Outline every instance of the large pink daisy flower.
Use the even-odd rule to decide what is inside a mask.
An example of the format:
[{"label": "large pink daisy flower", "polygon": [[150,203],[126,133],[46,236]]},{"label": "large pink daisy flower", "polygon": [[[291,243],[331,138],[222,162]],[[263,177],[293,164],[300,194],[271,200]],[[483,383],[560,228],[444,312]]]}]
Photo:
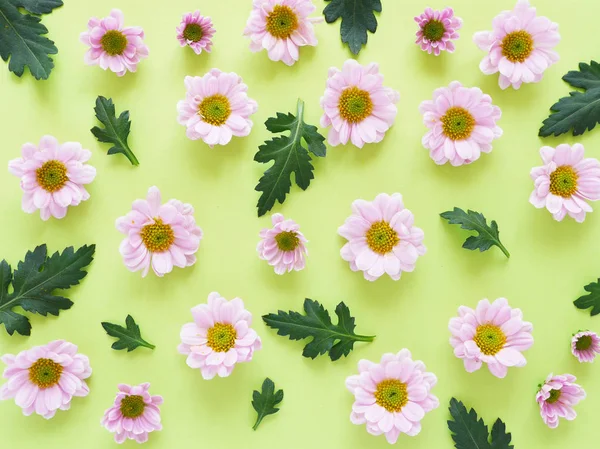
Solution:
[{"label": "large pink daisy flower", "polygon": [[355,397],[350,418],[351,422],[358,425],[365,424],[369,433],[375,435],[385,434],[387,441],[392,444],[396,443],[401,432],[414,437],[421,431],[421,421],[426,413],[438,407],[439,403],[438,398],[431,393],[431,389],[437,384],[437,378],[433,373],[427,372],[424,363],[420,361],[413,361],[409,350],[403,349],[396,354],[387,353],[382,356],[379,364],[366,360],[361,360],[358,364],[359,374],[350,376],[346,379],[346,387]]},{"label": "large pink daisy flower", "polygon": [[80,38],[81,42],[90,47],[83,60],[89,65],[98,65],[104,70],[109,69],[122,77],[127,71],[135,72],[140,61],[148,56],[149,50],[144,41],[144,30],[140,27],[124,27],[124,15],[119,9],[113,9],[108,17],[101,19],[92,16],[88,23],[88,31],[81,33]]},{"label": "large pink daisy flower", "polygon": [[149,433],[162,430],[161,419],[159,405],[163,403],[163,398],[158,395],[149,395],[150,383],[143,383],[139,385],[133,386],[122,384],[118,385],[119,392],[116,397],[113,405],[105,411],[101,424],[109,431],[113,433],[115,441],[120,444],[129,439],[134,440],[139,443],[145,443],[148,439]]},{"label": "large pink daisy flower", "polygon": [[542,79],[544,71],[559,60],[558,54],[552,50],[560,41],[557,24],[542,16],[536,16],[536,9],[530,6],[528,0],[519,0],[512,11],[504,11],[494,18],[492,25],[494,30],[477,32],[474,36],[474,41],[480,49],[488,53],[480,63],[480,69],[485,74],[493,74],[499,72],[499,85],[503,90],[512,85],[513,89],[519,89],[522,83],[538,82]]},{"label": "large pink daisy flower", "polygon": [[262,229],[259,235],[261,239],[256,247],[260,258],[267,261],[270,265],[274,267],[276,273],[280,275],[293,270],[298,271],[302,270],[305,266],[305,259],[308,252],[305,245],[308,242],[300,230],[300,226],[294,221],[290,219],[285,219],[282,214],[277,213],[272,216],[272,221],[273,227]]},{"label": "large pink daisy flower", "polygon": [[540,413],[543,420],[546,425],[551,428],[556,428],[559,424],[559,418],[564,418],[570,421],[575,419],[577,415],[573,407],[586,397],[586,393],[582,387],[575,383],[576,377],[570,374],[557,375],[555,376],[551,373],[547,378],[544,384],[539,386],[539,390],[536,395],[536,400],[540,407]]},{"label": "large pink daisy flower", "polygon": [[188,46],[192,48],[195,53],[199,55],[203,50],[210,53],[212,45],[212,38],[216,31],[213,27],[212,21],[210,17],[206,17],[201,15],[200,11],[196,10],[194,13],[190,12],[183,15],[181,23],[177,28],[177,37],[182,48]]},{"label": "large pink daisy flower", "polygon": [[161,204],[161,194],[158,188],[154,186],[149,189],[146,200],[138,199],[133,202],[132,209],[128,214],[116,220],[116,228],[126,236],[120,246],[120,252],[127,268],[133,272],[141,270],[144,278],[151,267],[156,275],[160,277],[171,272],[174,266],[182,268],[195,264],[196,260],[195,254],[198,249],[203,233],[196,223],[194,217],[194,208],[189,204],[173,199],[165,204]]},{"label": "large pink daisy flower", "polygon": [[531,170],[531,177],[534,181],[535,187],[528,201],[537,208],[546,208],[553,216],[555,220],[562,221],[567,214],[579,222],[583,222],[587,212],[592,212],[592,207],[586,202],[600,200],[600,161],[594,158],[584,158],[584,147],[580,144],[569,145],[561,144],[554,148],[547,146],[542,147],[540,152],[544,165],[535,167]]},{"label": "large pink daisy flower", "polygon": [[96,168],[85,163],[91,158],[91,152],[77,142],[67,142],[61,145],[54,137],[47,135],[42,137],[38,147],[28,142],[22,146],[22,157],[10,161],[8,167],[10,173],[21,178],[21,187],[23,191],[22,208],[26,213],[33,213],[39,209],[42,220],[47,220],[52,216],[59,219],[65,217],[69,206],[76,206],[90,197],[84,185],[92,182],[96,175]]},{"label": "large pink daisy flower", "polygon": [[323,21],[321,17],[312,18],[308,17],[316,9],[311,0],[254,0],[252,10],[244,30],[244,35],[251,39],[250,47],[251,51],[256,52],[266,49],[271,60],[276,61],[282,61],[289,66],[293,65],[299,58],[299,46],[314,46],[318,44],[312,23]]},{"label": "large pink daisy flower", "polygon": [[440,11],[427,7],[421,15],[414,18],[419,26],[419,29],[416,34],[417,38],[415,43],[420,46],[422,50],[437,56],[443,51],[454,52],[455,48],[453,41],[459,38],[458,30],[462,27],[462,19],[454,16],[454,10],[448,7]]},{"label": "large pink daisy flower", "polygon": [[203,378],[208,380],[216,376],[223,377],[229,376],[232,372],[236,363],[252,361],[254,351],[261,349],[261,339],[254,330],[250,328],[252,321],[252,314],[245,309],[243,301],[238,297],[228,301],[216,292],[209,293],[207,304],[201,304],[191,309],[194,321],[183,325],[180,334],[182,343],[178,347],[178,351],[182,354],[187,355],[187,365],[195,369],[200,369]]},{"label": "large pink daisy flower", "polygon": [[404,207],[401,194],[397,193],[390,195],[381,193],[371,202],[359,199],[352,203],[352,213],[338,229],[338,234],[348,240],[341,250],[341,257],[350,263],[350,268],[354,271],[362,270],[366,280],[373,281],[386,273],[394,280],[399,280],[403,272],[413,272],[418,257],[425,254],[426,249],[423,243],[424,234],[421,229],[413,226],[414,218],[413,213]]},{"label": "large pink daisy flower", "polygon": [[32,347],[31,349],[22,351],[18,355],[5,354],[0,358],[7,366],[2,376],[8,380],[0,389],[0,399],[4,400],[14,398],[17,405],[23,409],[23,414],[28,416],[35,412],[47,419],[53,418],[57,410],[69,410],[72,397],[86,397],[89,393],[89,389],[85,381],[92,373],[88,357],[77,353],[77,346],[63,340],[56,340],[45,345]]},{"label": "large pink daisy flower", "polygon": [[502,136],[502,129],[495,124],[501,118],[501,111],[499,107],[492,104],[492,98],[476,87],[471,88],[463,87],[458,81],[454,81],[447,87],[442,87],[434,91],[433,100],[427,100],[422,102],[419,107],[424,123],[430,129],[422,138],[422,145],[429,150],[431,158],[439,165],[449,162],[454,166],[458,166],[470,163],[480,158],[481,152],[489,153],[492,149],[492,141]]},{"label": "large pink daisy flower", "polygon": [[334,67],[329,69],[328,78],[324,95],[321,99],[321,105],[324,111],[320,121],[321,127],[331,127],[328,136],[329,145],[335,146],[346,143],[350,140],[355,146],[362,148],[365,143],[374,143],[382,141],[387,130],[393,125],[397,112],[396,104],[401,96],[397,91],[383,86],[383,76],[379,72],[379,64],[373,63],[363,67],[356,60],[350,59],[344,63],[341,71]]},{"label": "large pink daisy flower", "polygon": [[217,69],[212,69],[202,77],[186,76],[184,81],[187,91],[185,99],[178,102],[177,106],[178,114],[178,122],[187,128],[186,135],[193,140],[201,139],[212,148],[215,144],[224,145],[230,142],[233,135],[240,137],[249,135],[253,124],[249,117],[257,111],[258,106],[255,100],[249,98],[247,94],[248,87],[236,73],[224,73]]},{"label": "large pink daisy flower", "polygon": [[449,329],[451,333],[450,343],[453,347],[456,357],[463,359],[465,368],[469,373],[480,369],[484,361],[487,365],[491,373],[498,378],[506,377],[508,367],[522,367],[526,365],[526,360],[522,353],[533,345],[532,324],[523,320],[521,309],[512,309],[505,298],[498,298],[491,305],[488,299],[482,299],[474,310],[466,306],[460,306],[458,310],[459,316],[451,319],[449,323]]},{"label": "large pink daisy flower", "polygon": [[571,341],[571,352],[577,358],[580,363],[587,362],[593,362],[597,354],[600,354],[600,337],[597,333],[590,331],[581,331],[574,335]]}]

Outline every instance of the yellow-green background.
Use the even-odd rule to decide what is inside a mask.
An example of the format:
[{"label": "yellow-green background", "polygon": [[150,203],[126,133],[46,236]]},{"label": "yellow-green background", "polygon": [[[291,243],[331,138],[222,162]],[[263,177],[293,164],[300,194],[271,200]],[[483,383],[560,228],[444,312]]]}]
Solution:
[{"label": "yellow-green background", "polygon": [[[315,179],[305,193],[294,187],[286,203],[273,209],[299,222],[310,244],[307,269],[278,277],[254,252],[260,228],[271,225],[269,217],[256,218],[254,187],[266,167],[252,161],[259,144],[270,136],[262,123],[277,112],[295,111],[296,97],[306,100],[306,121],[318,124],[328,67],[341,65],[352,54],[339,42],[339,23],[316,25],[319,46],[301,49],[301,61],[292,67],[269,61],[265,52],[252,54],[242,32],[251,7],[251,0],[224,0],[219,2],[130,0],[120,1],[66,0],[64,7],[43,19],[59,49],[49,81],[36,81],[27,74],[19,79],[0,63],[1,165],[20,155],[20,146],[50,133],[62,141],[78,141],[91,150],[98,177],[89,187],[92,199],[69,211],[66,219],[45,221],[21,211],[19,180],[4,171],[0,178],[0,255],[14,266],[27,250],[46,242],[52,252],[70,245],[97,243],[96,259],[82,285],[66,293],[76,304],[57,318],[28,315],[34,325],[30,338],[0,332],[0,353],[12,353],[59,338],[73,341],[91,360],[90,396],[73,400],[71,409],[48,421],[38,416],[25,417],[12,401],[0,402],[0,444],[18,448],[102,449],[113,446],[112,436],[99,425],[103,411],[112,404],[118,383],[152,382],[151,393],[164,395],[162,410],[164,430],[152,434],[146,448],[198,447],[260,449],[278,448],[355,449],[388,447],[384,437],[374,437],[348,420],[353,399],[343,384],[361,358],[378,360],[382,353],[408,348],[440,379],[434,391],[442,405],[424,418],[422,433],[414,438],[401,436],[398,445],[408,449],[441,449],[454,447],[446,426],[448,401],[453,395],[476,409],[488,424],[500,416],[506,423],[517,449],[595,449],[600,393],[598,365],[579,364],[569,351],[571,333],[587,327],[600,332],[600,322],[571,304],[600,273],[600,210],[589,215],[583,225],[568,219],[559,223],[527,202],[533,186],[529,168],[541,163],[538,151],[543,144],[583,142],[589,156],[600,157],[600,129],[578,138],[538,139],[537,131],[551,104],[570,90],[560,77],[581,62],[599,56],[595,31],[600,4],[592,0],[537,0],[538,12],[561,24],[560,62],[548,70],[542,83],[501,91],[496,76],[484,76],[477,67],[483,55],[472,42],[473,32],[490,29],[493,16],[513,6],[512,0],[493,1],[453,0],[452,6],[465,23],[455,53],[434,57],[423,52],[413,43],[416,26],[412,18],[428,6],[443,8],[447,1],[384,0],[378,30],[358,57],[360,63],[379,62],[386,84],[401,93],[396,122],[380,145],[328,148],[328,157],[315,161]],[[336,233],[356,198],[373,199],[379,192],[401,192],[424,232],[428,253],[398,283],[384,277],[372,284],[350,270],[338,253],[344,242]],[[127,272],[117,249],[122,237],[113,225],[152,184],[162,189],[164,201],[174,197],[194,205],[197,221],[205,233],[195,267],[176,270],[163,279]],[[468,86],[480,86],[502,108],[503,137],[494,142],[493,152],[465,167],[435,166],[420,142],[425,131],[417,105],[455,78]],[[448,343],[447,323],[461,304],[475,306],[480,299],[504,296],[534,324],[535,345],[526,353],[527,367],[510,369],[506,379],[496,379],[485,369],[468,374]],[[190,308],[205,301],[210,291],[243,298],[264,345],[252,362],[236,366],[232,377],[206,381],[176,352],[181,324],[191,321]],[[184,75],[202,75],[212,67],[240,73],[259,105],[251,135],[210,150],[202,141],[189,141],[176,119],[176,102],[185,96]],[[359,333],[378,334],[373,344],[358,344],[348,358],[334,363],[324,356],[312,361],[301,356],[302,343],[279,337],[261,322],[260,315],[280,309],[299,309],[305,296],[318,300],[331,309],[343,299],[357,318]],[[123,78],[83,64],[84,47],[78,39],[90,16],[106,17],[113,6],[123,9],[127,25],[143,26],[151,56]],[[550,372],[575,374],[589,395],[577,408],[579,417],[550,431],[542,422],[534,398],[537,386]],[[92,107],[97,94],[113,98],[119,111],[129,109],[133,123],[129,142],[142,164],[134,169],[123,156],[106,156],[107,145],[98,143],[88,130],[96,124]],[[497,248],[482,254],[460,249],[467,233],[443,223],[438,214],[455,206],[478,210],[499,223],[502,240],[513,255],[508,261]],[[213,53],[197,56],[188,48],[180,48],[174,34],[182,13],[198,9],[212,17],[216,28]],[[123,322],[128,313],[133,315],[156,351],[115,352],[99,321]],[[280,413],[266,419],[256,433],[251,430],[255,415],[250,404],[251,394],[267,375],[286,392]],[[326,2],[314,0],[320,12]]]}]

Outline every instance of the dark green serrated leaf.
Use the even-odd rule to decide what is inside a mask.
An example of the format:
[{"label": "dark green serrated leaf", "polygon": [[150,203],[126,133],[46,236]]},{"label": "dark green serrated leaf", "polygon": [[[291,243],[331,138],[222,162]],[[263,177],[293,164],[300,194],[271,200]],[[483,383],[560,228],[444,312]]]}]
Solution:
[{"label": "dark green serrated leaf", "polygon": [[347,44],[353,54],[357,55],[360,51],[362,46],[366,45],[368,38],[367,31],[375,33],[377,29],[377,20],[374,12],[382,12],[381,0],[325,0],[330,2],[325,8],[323,12],[327,23],[332,23],[341,18],[342,19],[340,31],[342,42]]},{"label": "dark green serrated leaf", "polygon": [[[291,187],[291,174],[294,173],[295,182],[301,189],[306,190],[314,176],[309,152],[318,157],[324,157],[326,153],[325,138],[320,134],[315,126],[306,124],[303,120],[304,108],[304,102],[298,98],[296,116],[290,113],[286,114],[278,113],[276,118],[269,118],[265,123],[267,129],[273,133],[290,132],[290,136],[280,136],[267,141],[258,150],[253,160],[263,163],[274,161],[273,166],[266,170],[254,190],[262,192],[257,204],[258,216],[262,216],[274,206],[276,199],[282,205]],[[302,144],[303,139],[306,143],[306,149]]]},{"label": "dark green serrated leaf", "polygon": [[[58,316],[60,311],[68,309],[72,306],[73,302],[66,298],[52,294],[55,289],[64,290],[78,284],[88,274],[84,269],[92,262],[95,249],[95,245],[85,245],[76,251],[71,247],[66,248],[62,253],[57,252],[48,258],[46,245],[37,246],[34,251],[28,251],[23,261],[19,263],[13,275],[10,267],[6,261],[0,262],[0,323],[4,324],[8,333],[12,336],[15,331],[22,335],[30,335],[31,326],[28,319],[23,315],[12,310],[18,306],[27,311],[45,316],[49,314]],[[9,294],[8,289],[12,282],[13,292]]]},{"label": "dark green serrated leaf", "polygon": [[343,356],[347,356],[353,348],[355,341],[370,342],[376,337],[359,335],[354,333],[355,325],[354,319],[350,314],[348,307],[342,302],[336,307],[335,312],[338,318],[338,325],[333,325],[328,311],[316,301],[307,298],[304,302],[305,315],[292,311],[286,312],[279,310],[277,314],[269,314],[262,317],[265,323],[270,327],[277,330],[277,335],[287,336],[292,340],[300,340],[311,337],[311,341],[304,347],[303,356],[314,359],[319,355],[327,353],[333,362]]},{"label": "dark green serrated leaf", "polygon": [[40,23],[41,18],[27,14],[22,14],[11,0],[0,0],[0,57],[8,63],[9,70],[18,76],[22,76],[26,66],[36,79],[47,79],[54,65],[49,55],[57,54],[58,50],[52,41],[45,36],[48,32],[47,28]]},{"label": "dark green serrated leaf", "polygon": [[511,257],[508,251],[501,243],[499,237],[499,231],[497,223],[492,220],[490,226],[487,225],[487,221],[483,214],[470,210],[466,212],[460,208],[454,207],[453,211],[448,211],[440,214],[441,217],[448,220],[449,224],[460,224],[462,229],[476,231],[479,235],[468,237],[462,246],[463,248],[471,250],[479,249],[480,252],[486,251],[493,246],[500,248],[507,258]]},{"label": "dark green serrated leaf", "polygon": [[142,338],[140,329],[131,315],[126,316],[126,328],[119,325],[107,322],[102,322],[101,325],[109,336],[117,338],[119,339],[112,344],[111,348],[117,350],[127,349],[127,352],[132,351],[138,347],[142,346],[153,350],[155,346],[149,343]]},{"label": "dark green serrated leaf", "polygon": [[63,0],[9,0],[17,7],[21,7],[33,14],[49,14],[56,8],[63,6]]},{"label": "dark green serrated leaf", "polygon": [[592,316],[600,314],[600,278],[597,282],[593,282],[585,286],[584,289],[585,291],[590,292],[586,295],[580,296],[577,300],[573,301],[575,306],[580,309],[585,309],[592,308],[590,315]]},{"label": "dark green serrated leaf", "polygon": [[98,96],[94,110],[96,114],[97,119],[104,125],[103,129],[96,126],[90,130],[99,142],[110,143],[114,145],[108,151],[109,155],[118,153],[122,154],[135,166],[140,165],[138,160],[128,145],[127,141],[130,131],[131,122],[129,118],[129,111],[123,111],[117,119],[115,109],[112,99],[108,99],[102,96]]},{"label": "dark green serrated leaf", "polygon": [[573,87],[585,89],[590,89],[600,87],[600,64],[592,60],[590,64],[582,63],[579,64],[579,70],[569,71],[562,79]]},{"label": "dark green serrated leaf", "polygon": [[277,413],[280,410],[274,406],[278,405],[283,399],[285,393],[281,389],[275,392],[275,386],[272,380],[267,377],[263,382],[260,392],[256,390],[253,391],[253,396],[252,405],[258,415],[255,423],[253,427],[253,431],[257,429],[259,425],[266,416]]},{"label": "dark green serrated leaf", "polygon": [[469,412],[461,401],[451,398],[449,409],[452,419],[447,421],[448,428],[451,432],[456,449],[490,449],[490,445],[488,441],[488,429],[483,420],[478,418],[476,411],[472,408]]},{"label": "dark green serrated leaf", "polygon": [[510,445],[512,437],[511,434],[506,432],[506,426],[504,422],[499,418],[495,422],[492,428],[491,435],[491,449],[514,449],[514,445]]}]

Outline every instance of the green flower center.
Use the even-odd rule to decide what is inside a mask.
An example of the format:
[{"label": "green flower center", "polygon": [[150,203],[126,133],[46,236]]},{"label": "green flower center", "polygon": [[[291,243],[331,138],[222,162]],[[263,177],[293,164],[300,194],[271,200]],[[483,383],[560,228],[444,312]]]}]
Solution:
[{"label": "green flower center", "polygon": [[289,38],[298,27],[298,18],[296,14],[289,6],[281,5],[275,5],[272,12],[267,16],[266,25],[266,30],[273,36],[277,38],[284,39]]},{"label": "green flower center", "polygon": [[444,135],[452,140],[463,140],[469,138],[474,128],[476,121],[469,111],[462,107],[452,107],[447,110],[445,115],[441,117]]},{"label": "green flower center", "polygon": [[64,367],[50,359],[44,358],[39,358],[29,369],[29,377],[30,381],[41,389],[45,389],[58,384]]},{"label": "green flower center", "polygon": [[167,251],[175,240],[174,232],[170,225],[166,224],[159,218],[154,218],[155,222],[143,227],[140,234],[143,242],[147,249],[151,252],[162,252]]},{"label": "green flower center", "polygon": [[533,50],[533,38],[529,33],[523,30],[520,30],[507,34],[504,38],[501,45],[502,49],[502,54],[511,62],[524,62],[529,56]]},{"label": "green flower center", "polygon": [[139,395],[128,395],[121,400],[120,410],[123,416],[127,418],[134,418],[138,417],[142,415],[146,406],[143,397]]},{"label": "green flower center", "polygon": [[581,336],[577,341],[575,346],[577,350],[585,350],[589,349],[592,345],[593,339],[592,341],[592,337],[588,335],[583,335],[585,336]]},{"label": "green flower center", "polygon": [[122,55],[128,43],[127,38],[121,31],[115,30],[108,30],[102,37],[100,41],[102,47],[105,52],[111,56]]},{"label": "green flower center", "polygon": [[357,87],[353,86],[345,89],[341,93],[338,105],[340,116],[346,121],[350,123],[358,123],[362,121],[372,113],[373,109],[373,104],[368,92]]},{"label": "green flower center", "polygon": [[376,403],[384,408],[389,412],[400,412],[403,407],[407,404],[408,400],[407,385],[399,380],[395,379],[386,379],[377,384],[375,393]]},{"label": "green flower center", "polygon": [[230,103],[227,97],[221,94],[216,94],[211,96],[204,98],[200,104],[198,113],[204,122],[208,123],[214,126],[220,126],[225,124],[231,113]]},{"label": "green flower center", "polygon": [[275,236],[275,240],[279,249],[285,252],[294,251],[298,246],[300,242],[296,232],[290,231],[283,231]]},{"label": "green flower center", "polygon": [[57,160],[51,160],[44,163],[41,167],[36,170],[36,176],[38,184],[45,190],[49,192],[56,192],[62,188],[68,180],[67,171],[65,164]]},{"label": "green flower center", "polygon": [[577,189],[578,176],[573,167],[564,165],[566,166],[559,166],[555,171],[550,174],[550,185],[549,189],[552,194],[566,198],[570,197]]},{"label": "green flower center", "polygon": [[488,355],[495,355],[503,348],[506,342],[506,336],[499,326],[491,324],[477,326],[476,334],[474,340],[477,345],[483,354]]},{"label": "green flower center", "polygon": [[237,332],[231,324],[215,323],[213,327],[208,330],[207,337],[207,345],[216,352],[226,352],[234,347],[237,336]]},{"label": "green flower center", "polygon": [[433,42],[437,42],[441,40],[446,30],[442,22],[438,20],[431,20],[427,22],[423,28],[423,34],[429,41]]},{"label": "green flower center", "polygon": [[372,224],[369,230],[367,231],[366,236],[367,243],[371,250],[379,254],[385,254],[391,252],[392,250],[400,240],[396,231],[390,227],[388,223],[384,221],[380,221]]},{"label": "green flower center", "polygon": [[552,404],[557,402],[561,396],[561,390],[552,389],[549,393],[550,395],[548,399],[546,399],[546,402]]},{"label": "green flower center", "polygon": [[199,42],[202,38],[204,33],[202,28],[199,24],[195,23],[190,23],[186,25],[186,26],[183,32],[183,37],[187,40],[194,42]]}]

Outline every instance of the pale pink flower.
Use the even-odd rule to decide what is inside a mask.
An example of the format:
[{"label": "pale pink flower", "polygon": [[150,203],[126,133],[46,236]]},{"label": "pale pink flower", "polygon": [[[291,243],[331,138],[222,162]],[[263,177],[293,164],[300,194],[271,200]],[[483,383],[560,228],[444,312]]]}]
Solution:
[{"label": "pale pink flower", "polygon": [[403,272],[413,272],[418,257],[425,254],[426,249],[423,243],[424,234],[421,229],[413,226],[414,218],[412,212],[404,207],[401,194],[397,193],[390,195],[381,193],[371,202],[360,199],[352,203],[352,213],[338,229],[337,233],[348,240],[341,250],[341,257],[350,263],[350,268],[354,271],[362,270],[366,280],[374,281],[386,273],[394,280],[399,280]]},{"label": "pale pink flower", "polygon": [[17,405],[22,408],[23,414],[28,416],[35,412],[47,419],[53,418],[57,410],[69,410],[72,397],[86,397],[89,393],[89,389],[85,381],[92,373],[88,357],[77,353],[77,346],[63,340],[55,340],[45,345],[33,347],[16,355],[4,354],[0,359],[7,365],[2,376],[9,380],[0,387],[0,399],[5,400],[14,398]]},{"label": "pale pink flower", "polygon": [[578,359],[580,363],[587,362],[593,362],[597,354],[600,354],[600,337],[597,333],[590,331],[580,331],[574,335],[571,341],[571,352]]},{"label": "pale pink flower", "polygon": [[238,297],[228,301],[216,292],[209,293],[207,304],[200,304],[191,309],[194,322],[183,324],[180,334],[182,343],[178,347],[179,352],[187,356],[186,362],[189,367],[200,370],[203,378],[209,380],[216,376],[223,377],[229,376],[232,372],[236,363],[252,361],[254,351],[261,349],[261,340],[256,331],[251,328],[252,316],[250,312],[245,309],[243,301]]},{"label": "pale pink flower", "polygon": [[162,396],[149,394],[150,383],[143,383],[136,386],[132,386],[124,384],[118,384],[118,392],[113,405],[105,411],[101,424],[109,431],[113,433],[115,441],[120,444],[129,439],[134,440],[139,443],[145,443],[148,439],[149,433],[162,430],[160,411],[159,407],[163,402]]},{"label": "pale pink flower", "polygon": [[181,23],[177,28],[177,37],[181,47],[190,46],[196,54],[201,55],[202,51],[211,52],[212,42],[212,38],[215,32],[211,18],[206,16],[202,16],[198,9],[194,13],[190,12],[183,15]]},{"label": "pale pink flower", "polygon": [[431,159],[439,165],[449,162],[454,166],[469,164],[480,158],[481,152],[488,153],[492,151],[492,141],[502,136],[502,129],[495,124],[501,118],[501,111],[499,107],[492,104],[492,98],[476,87],[470,88],[464,87],[457,81],[452,81],[449,86],[436,89],[433,94],[433,100],[426,100],[420,104],[419,109],[423,116],[423,121],[429,130],[422,138],[422,145],[429,150]]},{"label": "pale pink flower", "polygon": [[488,53],[483,59],[479,66],[482,72],[489,75],[499,72],[499,86],[504,89],[511,85],[514,89],[519,89],[522,83],[538,82],[542,79],[544,71],[559,60],[559,56],[553,49],[560,41],[557,24],[542,16],[536,16],[536,9],[530,6],[528,0],[519,0],[512,11],[504,11],[494,18],[492,25],[493,30],[477,32],[474,36],[474,41],[479,48]]},{"label": "pale pink flower", "polygon": [[244,30],[244,35],[251,39],[250,47],[251,51],[256,52],[266,49],[269,57],[273,61],[282,61],[289,67],[299,60],[299,46],[316,46],[318,42],[315,35],[313,24],[323,21],[322,17],[308,18],[316,9],[311,0],[254,0],[252,10]]},{"label": "pale pink flower", "polygon": [[431,389],[436,385],[437,379],[434,374],[426,371],[426,367],[422,361],[413,361],[409,349],[403,349],[396,354],[388,353],[382,355],[380,363],[374,363],[364,359],[359,361],[358,366],[359,374],[350,376],[346,380],[346,387],[355,397],[350,418],[351,422],[358,425],[365,424],[368,432],[374,435],[385,434],[387,441],[391,444],[396,443],[401,432],[409,436],[416,436],[421,430],[421,421],[426,413],[431,411],[439,406],[438,398],[431,393]]},{"label": "pale pink flower", "polygon": [[522,353],[533,345],[532,324],[523,320],[522,312],[519,308],[512,309],[505,298],[498,298],[491,305],[488,299],[482,299],[474,310],[466,306],[460,306],[458,310],[459,316],[451,319],[449,323],[449,329],[452,335],[450,341],[456,357],[463,359],[466,372],[473,372],[480,369],[484,361],[487,365],[491,373],[498,378],[506,377],[508,367],[522,367],[526,365],[526,360]]},{"label": "pale pink flower", "polygon": [[156,275],[161,277],[172,271],[174,266],[184,268],[195,264],[196,260],[195,254],[198,250],[203,234],[202,230],[198,227],[194,218],[194,208],[189,204],[173,199],[169,200],[166,204],[162,204],[161,193],[157,187],[153,186],[148,191],[147,199],[138,199],[133,202],[131,211],[124,216],[116,219],[116,228],[126,236],[122,241],[119,249],[126,267],[133,272],[142,270],[142,277],[146,276],[151,266]]},{"label": "pale pink flower", "polygon": [[178,102],[177,106],[178,114],[178,122],[187,127],[186,134],[191,141],[201,139],[212,148],[215,144],[224,145],[230,142],[232,136],[248,136],[254,123],[248,118],[257,111],[258,106],[255,100],[249,98],[247,94],[248,87],[236,73],[224,73],[217,69],[212,69],[202,77],[186,76],[184,82],[187,91],[185,99]]},{"label": "pale pink flower", "polygon": [[76,206],[90,197],[84,185],[92,182],[96,175],[96,168],[85,163],[91,158],[91,152],[77,142],[67,142],[60,144],[55,137],[47,135],[42,137],[38,146],[27,142],[22,147],[22,157],[10,161],[8,167],[10,173],[21,178],[21,187],[23,191],[22,210],[28,213],[33,213],[39,209],[42,220],[47,220],[52,216],[59,219],[65,217],[69,206]]},{"label": "pale pink flower", "polygon": [[300,226],[293,220],[284,218],[282,214],[277,213],[272,215],[273,228],[265,228],[261,230],[259,235],[261,238],[257,246],[259,258],[265,260],[275,269],[275,273],[281,275],[292,270],[299,271],[305,267],[305,258],[308,253],[305,244],[308,242],[300,230]]},{"label": "pale pink flower", "polygon": [[440,11],[427,7],[424,12],[420,16],[414,17],[415,22],[419,25],[419,29],[416,34],[417,38],[415,43],[419,45],[423,51],[427,51],[429,54],[434,53],[437,57],[443,51],[454,52],[455,48],[453,41],[459,38],[458,30],[462,27],[462,19],[454,16],[454,10],[448,7]]},{"label": "pale pink flower", "polygon": [[553,216],[555,220],[561,221],[568,215],[580,223],[584,221],[587,212],[592,212],[592,207],[586,202],[600,200],[600,161],[594,158],[584,158],[584,147],[580,144],[569,145],[561,144],[554,148],[547,146],[542,147],[540,152],[544,165],[535,167],[531,170],[531,177],[534,181],[534,190],[530,196],[529,202],[537,208],[546,208]]},{"label": "pale pink flower", "polygon": [[90,47],[83,58],[87,65],[98,65],[104,70],[109,69],[122,77],[127,71],[135,72],[141,59],[148,58],[149,50],[144,41],[144,32],[141,27],[124,27],[124,15],[119,9],[113,9],[108,17],[100,19],[93,17],[88,21],[88,31],[81,33],[80,41]]},{"label": "pale pink flower", "polygon": [[376,143],[382,141],[387,130],[393,125],[397,112],[396,104],[400,98],[399,93],[395,90],[383,86],[383,76],[379,72],[379,64],[373,63],[363,67],[356,60],[350,59],[344,63],[341,71],[334,67],[329,69],[325,92],[320,101],[324,112],[320,121],[321,127],[331,127],[328,136],[329,145],[335,146],[347,143],[350,139],[351,143],[361,149],[365,143]]},{"label": "pale pink flower", "polygon": [[539,390],[536,395],[536,400],[540,407],[540,413],[545,424],[551,428],[556,428],[559,424],[559,418],[564,418],[570,421],[575,419],[577,415],[573,407],[586,397],[586,393],[582,387],[575,383],[576,377],[570,374],[557,375],[555,376],[551,373],[547,378],[544,384],[539,386]]}]

